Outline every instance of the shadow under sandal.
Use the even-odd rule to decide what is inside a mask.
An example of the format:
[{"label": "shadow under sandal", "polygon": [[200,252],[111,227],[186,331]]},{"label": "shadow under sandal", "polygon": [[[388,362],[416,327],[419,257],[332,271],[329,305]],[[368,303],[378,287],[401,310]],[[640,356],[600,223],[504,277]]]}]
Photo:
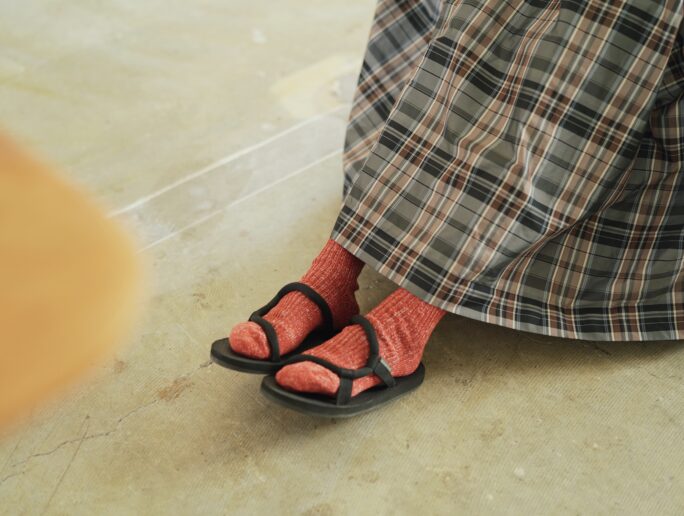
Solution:
[{"label": "shadow under sandal", "polygon": [[[370,321],[361,315],[356,315],[351,318],[351,324],[360,324],[366,334],[369,345],[369,357],[365,366],[358,369],[342,368],[320,357],[298,354],[287,359],[284,365],[307,361],[316,363],[330,370],[340,377],[339,387],[335,398],[316,394],[289,391],[280,386],[276,381],[274,375],[265,376],[261,384],[261,391],[264,396],[283,406],[310,415],[338,418],[358,415],[378,408],[414,390],[421,385],[424,379],[425,369],[422,362],[413,374],[396,378],[392,376],[390,366],[379,356],[379,346],[376,333]],[[384,383],[351,397],[353,380],[373,374],[377,375]]]},{"label": "shadow under sandal", "polygon": [[286,294],[296,291],[300,292],[317,305],[324,321],[321,326],[309,333],[302,343],[289,354],[300,353],[320,344],[334,335],[332,312],[323,297],[312,288],[302,282],[293,282],[284,285],[271,301],[251,314],[248,320],[258,324],[264,330],[271,352],[269,359],[256,359],[238,354],[231,349],[229,339],[225,338],[215,341],[211,348],[211,357],[212,361],[224,367],[242,372],[262,374],[274,373],[286,363],[285,359],[281,357],[278,337],[272,324],[263,318]]}]

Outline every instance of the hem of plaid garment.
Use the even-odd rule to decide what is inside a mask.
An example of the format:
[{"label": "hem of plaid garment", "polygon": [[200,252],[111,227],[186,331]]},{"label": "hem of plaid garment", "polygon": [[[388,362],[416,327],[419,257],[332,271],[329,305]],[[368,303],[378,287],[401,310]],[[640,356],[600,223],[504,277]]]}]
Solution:
[{"label": "hem of plaid garment", "polygon": [[[633,317],[634,313],[625,313],[629,307],[592,307],[605,313],[601,324],[614,329],[610,331],[593,331],[586,329],[591,323],[580,316],[574,315],[574,325],[566,321],[570,318],[560,310],[545,302],[534,299],[535,304],[542,304],[547,319],[563,321],[564,328],[515,319],[511,314],[492,314],[487,312],[493,300],[484,300],[478,296],[477,287],[481,290],[489,288],[482,285],[464,280],[452,289],[454,301],[439,298],[411,281],[368,253],[364,249],[343,236],[335,229],[329,237],[381,275],[428,303],[451,313],[508,328],[548,336],[580,340],[607,341],[668,341],[684,339],[684,310],[679,313],[680,320],[674,320],[675,326],[661,330],[627,331],[615,331],[625,325],[625,319]],[[499,290],[497,297],[510,297],[514,296],[511,292]],[[644,314],[648,314],[648,305],[640,305],[640,311]],[[657,312],[663,314],[662,303]],[[574,310],[582,310],[583,306],[579,305]],[[672,319],[672,311],[666,311]],[[524,298],[520,304],[525,305]],[[606,317],[605,312],[611,312]]]}]

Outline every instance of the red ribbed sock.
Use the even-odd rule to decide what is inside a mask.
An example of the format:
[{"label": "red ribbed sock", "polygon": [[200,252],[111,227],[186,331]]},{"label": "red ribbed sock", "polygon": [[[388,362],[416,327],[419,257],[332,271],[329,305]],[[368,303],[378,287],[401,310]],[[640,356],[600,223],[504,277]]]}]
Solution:
[{"label": "red ribbed sock", "polygon": [[[426,344],[435,327],[446,312],[423,301],[406,290],[400,288],[386,298],[366,316],[375,329],[378,338],[380,355],[388,363],[394,377],[406,376],[415,371],[419,365]],[[317,356],[342,367],[355,369],[365,366],[369,353],[369,346],[363,330],[360,325],[349,325],[338,334],[324,343],[304,353]],[[290,390],[334,396],[339,386],[339,376],[322,366],[312,362],[300,362],[281,368],[276,375],[276,381],[283,387]],[[353,381],[352,396],[381,383],[377,376],[371,375]]]},{"label": "red ribbed sock", "polygon": [[[364,263],[330,238],[300,281],[311,287],[324,298],[331,310],[335,329],[346,325],[351,317],[360,311],[354,294],[358,287],[357,279]],[[273,325],[279,340],[281,354],[288,353],[297,347],[311,331],[323,323],[322,315],[316,304],[299,292],[290,292],[283,297],[263,318]],[[235,352],[252,358],[265,359],[269,357],[270,351],[266,336],[260,326],[252,321],[236,324],[229,336],[230,347]]]}]

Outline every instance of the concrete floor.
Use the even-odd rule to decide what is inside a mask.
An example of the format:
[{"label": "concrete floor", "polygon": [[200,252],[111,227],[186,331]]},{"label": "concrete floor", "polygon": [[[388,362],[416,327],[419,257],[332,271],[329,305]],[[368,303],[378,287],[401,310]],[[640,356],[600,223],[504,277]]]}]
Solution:
[{"label": "concrete floor", "polygon": [[[346,116],[374,6],[374,0],[196,1],[4,0],[0,6],[0,121],[13,134],[94,193],[137,233],[153,274],[151,303],[132,341],[63,400],[51,402],[0,441],[0,514],[409,514],[684,514],[684,348],[679,342],[607,343],[564,340],[508,330],[456,316],[445,317],[424,356],[429,377],[418,392],[382,410],[349,421],[316,420],[272,406],[258,394],[259,377],[232,373],[208,363],[209,344],[304,271],[328,235],[339,204],[342,180],[340,154]],[[358,297],[366,310],[391,290],[391,283],[367,270]]]}]

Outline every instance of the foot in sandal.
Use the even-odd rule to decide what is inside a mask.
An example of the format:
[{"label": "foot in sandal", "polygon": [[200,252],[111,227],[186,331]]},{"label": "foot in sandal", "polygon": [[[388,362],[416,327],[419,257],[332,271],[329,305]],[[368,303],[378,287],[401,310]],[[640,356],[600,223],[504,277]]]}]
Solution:
[{"label": "foot in sandal", "polygon": [[403,289],[398,289],[364,317],[357,316],[339,333],[319,346],[289,359],[276,375],[264,379],[261,392],[275,401],[303,412],[334,417],[353,415],[370,410],[414,389],[423,381],[424,369],[420,362],[426,345],[436,326],[446,312],[425,302]]},{"label": "foot in sandal", "polygon": [[216,341],[212,347],[212,358],[223,366],[248,372],[262,373],[271,372],[282,365],[282,357],[294,351],[302,351],[329,338],[338,329],[346,325],[352,316],[358,313],[359,308],[354,295],[359,286],[357,280],[364,263],[332,240],[328,241],[300,281],[286,285],[269,303],[252,314],[249,321],[237,324],[232,330],[229,338]]}]

